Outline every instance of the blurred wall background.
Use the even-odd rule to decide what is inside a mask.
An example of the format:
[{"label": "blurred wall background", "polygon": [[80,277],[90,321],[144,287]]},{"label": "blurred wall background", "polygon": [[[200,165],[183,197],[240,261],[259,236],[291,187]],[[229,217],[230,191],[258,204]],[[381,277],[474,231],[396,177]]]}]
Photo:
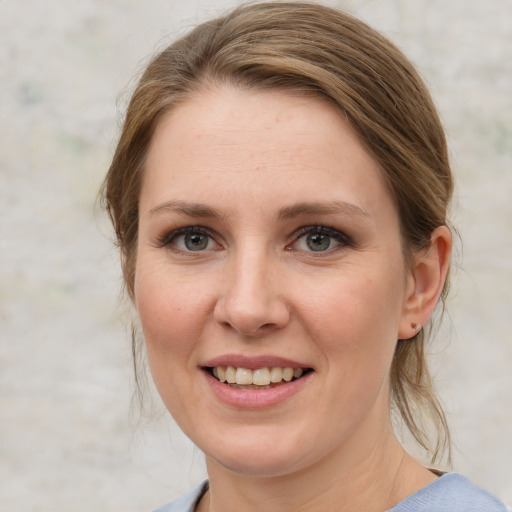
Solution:
[{"label": "blurred wall background", "polygon": [[[201,455],[163,413],[141,422],[130,411],[133,380],[124,306],[119,302],[120,273],[107,222],[94,208],[95,196],[112,154],[121,112],[132,80],[149,54],[187,28],[235,3],[210,0],[80,0],[0,0],[0,511],[148,511],[182,493],[204,477]],[[359,16],[392,38],[417,65],[431,88],[447,130],[458,193],[453,217],[463,236],[446,325],[432,349],[439,388],[451,422],[455,445],[454,468],[512,505],[512,105],[512,2],[508,0],[347,0],[333,3]]]}]

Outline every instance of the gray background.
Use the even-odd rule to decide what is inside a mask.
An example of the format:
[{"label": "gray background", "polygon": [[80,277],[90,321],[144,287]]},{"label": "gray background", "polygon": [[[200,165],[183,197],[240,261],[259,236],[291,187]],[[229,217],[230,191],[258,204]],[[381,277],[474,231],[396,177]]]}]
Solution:
[{"label": "gray background", "polygon": [[[181,435],[158,404],[149,420],[129,412],[133,385],[125,306],[119,301],[120,277],[115,249],[110,245],[108,223],[94,208],[95,195],[113,150],[119,116],[134,76],[148,55],[178,33],[234,2],[187,0],[83,0],[0,0],[0,511],[148,511],[185,491],[203,477],[202,455]],[[336,3],[363,18],[398,43],[418,66],[432,90],[447,130],[458,189],[452,215],[464,242],[459,248],[447,321],[433,348],[436,377],[449,417],[455,441],[455,468],[512,505],[512,337],[512,2],[508,0],[349,0]]]}]

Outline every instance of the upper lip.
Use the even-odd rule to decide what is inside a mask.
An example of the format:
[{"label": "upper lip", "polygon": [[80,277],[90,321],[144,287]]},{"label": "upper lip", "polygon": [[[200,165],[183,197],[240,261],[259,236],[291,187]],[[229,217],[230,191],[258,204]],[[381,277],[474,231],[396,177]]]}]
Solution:
[{"label": "upper lip", "polygon": [[310,367],[309,365],[286,358],[270,355],[250,356],[235,354],[227,354],[215,357],[206,361],[201,365],[204,367],[229,366],[240,368],[253,369],[279,367],[283,368],[290,367],[294,369],[301,368],[305,369]]}]

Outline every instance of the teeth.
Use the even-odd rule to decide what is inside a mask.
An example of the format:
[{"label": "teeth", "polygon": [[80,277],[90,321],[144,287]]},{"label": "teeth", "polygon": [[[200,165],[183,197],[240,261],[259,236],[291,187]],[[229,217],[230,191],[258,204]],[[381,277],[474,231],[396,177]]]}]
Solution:
[{"label": "teeth", "polygon": [[270,371],[270,379],[272,383],[276,383],[281,382],[281,381],[283,377],[283,372],[282,368],[277,367],[273,367]]},{"label": "teeth", "polygon": [[244,386],[252,385],[261,386],[267,386],[273,383],[289,382],[302,376],[305,371],[301,368],[294,369],[290,367],[280,368],[282,367],[262,368],[253,370],[239,367],[237,368],[230,366],[225,367],[221,366],[213,367],[212,373],[219,381]]},{"label": "teeth", "polygon": [[[217,374],[218,379],[222,382],[225,382],[226,380],[226,370],[222,367],[217,367],[213,370],[217,369],[218,375]],[[214,374],[215,376],[215,373]]]},{"label": "teeth", "polygon": [[236,384],[241,385],[251,385],[253,382],[253,374],[252,370],[243,368],[237,368],[236,373]]},{"label": "teeth", "polygon": [[293,377],[293,369],[288,367],[283,369],[283,380],[285,380],[287,382],[291,381]]},{"label": "teeth", "polygon": [[226,367],[225,377],[227,382],[231,384],[236,383],[236,371],[233,366],[230,366]]},{"label": "teeth", "polygon": [[257,369],[252,372],[252,384],[256,385],[263,386],[269,385],[271,381],[270,376],[270,372],[268,368],[263,368],[261,369]]}]

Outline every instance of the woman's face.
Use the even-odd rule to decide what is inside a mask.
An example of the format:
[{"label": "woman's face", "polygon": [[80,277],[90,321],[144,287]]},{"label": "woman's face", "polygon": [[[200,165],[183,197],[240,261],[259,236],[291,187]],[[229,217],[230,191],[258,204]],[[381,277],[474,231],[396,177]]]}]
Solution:
[{"label": "woman's face", "polygon": [[[415,285],[404,264],[397,212],[377,166],[340,113],[321,100],[275,92],[254,92],[225,87],[196,95],[162,120],[154,135],[140,198],[140,217],[134,298],[143,328],[152,375],[165,404],[185,433],[206,453],[208,460],[239,473],[254,475],[283,475],[335,458],[364,457],[389,436],[389,372],[395,346],[405,320],[406,299]],[[287,381],[293,371],[301,377]]]}]

